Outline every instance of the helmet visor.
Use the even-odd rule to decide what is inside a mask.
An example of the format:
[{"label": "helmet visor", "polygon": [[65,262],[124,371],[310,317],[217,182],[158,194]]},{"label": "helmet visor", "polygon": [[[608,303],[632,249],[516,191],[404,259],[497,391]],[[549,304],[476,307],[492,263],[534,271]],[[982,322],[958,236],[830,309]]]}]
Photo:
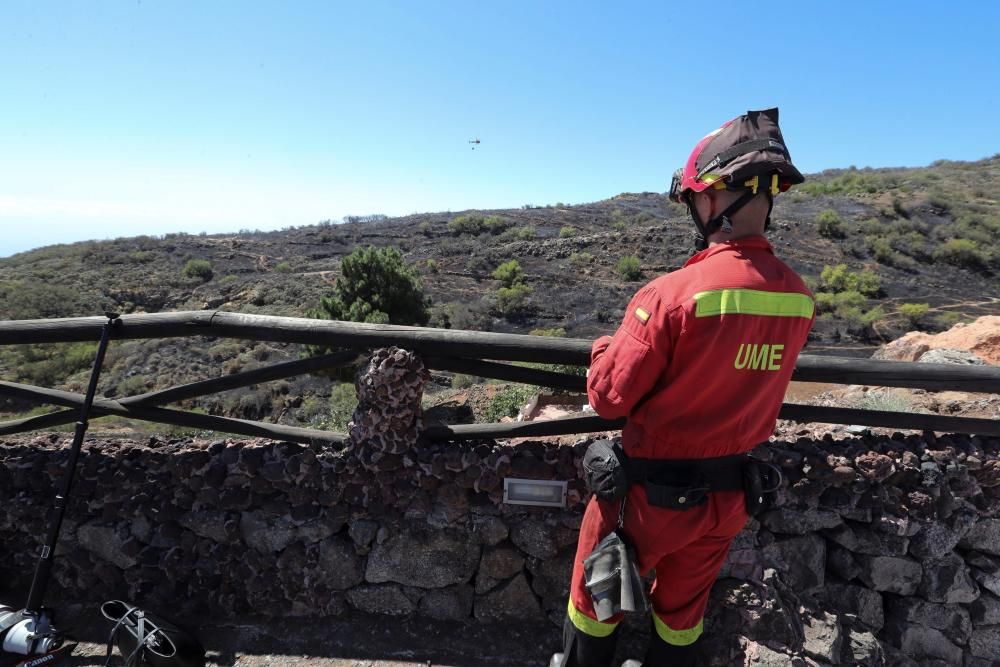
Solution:
[{"label": "helmet visor", "polygon": [[683,191],[682,187],[683,175],[683,168],[676,170],[673,175],[668,196],[671,201],[675,203],[683,203]]}]

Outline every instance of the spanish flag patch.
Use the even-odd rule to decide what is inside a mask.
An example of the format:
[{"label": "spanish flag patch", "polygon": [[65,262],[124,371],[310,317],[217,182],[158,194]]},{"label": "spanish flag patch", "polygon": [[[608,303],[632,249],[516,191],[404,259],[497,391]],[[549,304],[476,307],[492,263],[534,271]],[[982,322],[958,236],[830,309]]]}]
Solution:
[{"label": "spanish flag patch", "polygon": [[651,314],[639,307],[637,307],[634,312],[634,315],[645,325],[648,320]]}]

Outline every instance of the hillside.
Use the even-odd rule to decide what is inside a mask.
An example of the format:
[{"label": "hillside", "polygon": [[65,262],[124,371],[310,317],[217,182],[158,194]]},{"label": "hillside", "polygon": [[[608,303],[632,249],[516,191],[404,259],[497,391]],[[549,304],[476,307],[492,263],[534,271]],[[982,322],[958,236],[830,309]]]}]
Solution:
[{"label": "hillside", "polygon": [[[592,337],[614,329],[631,294],[646,280],[681,266],[692,251],[692,227],[685,211],[657,193],[629,193],[591,204],[423,214],[310,225],[269,232],[245,230],[229,235],[168,234],[50,246],[0,260],[0,318],[15,319],[95,315],[109,308],[125,312],[206,309],[302,316],[336,281],[340,259],[362,245],[396,246],[419,271],[433,306],[432,326],[525,333],[535,329],[563,328],[570,337]],[[1000,155],[976,162],[939,162],[925,168],[833,170],[810,176],[804,186],[777,199],[769,236],[779,255],[811,281],[822,311],[808,348],[813,353],[868,354],[875,345],[913,329],[936,331],[981,315],[1000,314],[996,276],[1000,267]],[[102,385],[108,395],[127,395],[299,356],[298,346],[219,340],[178,339],[161,341],[130,341],[113,344]],[[272,418],[295,424],[323,424],[329,417],[329,382],[304,378],[221,395],[197,404],[207,412],[250,418]],[[89,369],[93,345],[0,347],[0,378],[80,390]],[[502,310],[497,304],[492,270],[509,259],[519,260],[532,291],[523,302]],[[642,273],[637,280],[624,281],[616,268],[622,257],[637,257]],[[4,411],[19,412],[28,406],[7,404]]]}]

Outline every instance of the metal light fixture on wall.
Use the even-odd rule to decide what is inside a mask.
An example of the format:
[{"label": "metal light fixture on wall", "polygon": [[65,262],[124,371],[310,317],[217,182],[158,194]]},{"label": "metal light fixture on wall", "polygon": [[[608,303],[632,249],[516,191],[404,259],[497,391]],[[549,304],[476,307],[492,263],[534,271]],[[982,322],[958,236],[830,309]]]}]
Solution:
[{"label": "metal light fixture on wall", "polygon": [[561,508],[566,506],[567,487],[568,481],[544,480],[509,478],[504,478],[504,502],[508,504],[540,506]]}]

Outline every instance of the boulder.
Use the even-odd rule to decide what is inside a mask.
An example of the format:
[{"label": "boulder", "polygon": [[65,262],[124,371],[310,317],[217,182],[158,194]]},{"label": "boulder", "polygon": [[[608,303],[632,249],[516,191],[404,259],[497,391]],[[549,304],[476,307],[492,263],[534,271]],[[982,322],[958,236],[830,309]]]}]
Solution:
[{"label": "boulder", "polygon": [[854,615],[869,628],[875,631],[880,630],[884,624],[884,612],[882,595],[876,591],[860,586],[849,584],[827,581],[819,597],[823,604],[823,608]]},{"label": "boulder", "polygon": [[901,626],[914,625],[929,627],[941,631],[943,635],[955,644],[964,645],[968,643],[972,630],[972,625],[969,612],[957,605],[943,605],[926,602],[917,598],[895,598],[890,602],[887,617],[887,623]]},{"label": "boulder", "polygon": [[803,591],[823,586],[825,580],[826,560],[826,541],[816,535],[805,536],[777,540],[763,549],[764,560],[772,564],[780,571],[783,581],[796,591]]},{"label": "boulder", "polygon": [[786,667],[793,663],[791,656],[786,653],[776,651],[763,644],[751,640],[747,640],[745,650],[744,658],[741,664],[745,667]]},{"label": "boulder", "polygon": [[822,533],[826,538],[855,554],[862,554],[874,556],[902,556],[906,554],[909,544],[909,538],[902,536],[877,532],[867,527],[855,524],[845,524]]},{"label": "boulder", "polygon": [[833,528],[842,524],[843,520],[839,513],[827,510],[800,510],[784,507],[765,512],[761,518],[762,525],[772,532],[780,534],[805,535],[826,528]]},{"label": "boulder", "polygon": [[860,576],[862,569],[855,556],[848,550],[835,545],[828,548],[828,554],[827,563],[829,570],[846,581],[852,581]]},{"label": "boulder", "polygon": [[865,667],[881,667],[886,664],[886,656],[882,645],[873,633],[869,631],[862,631],[850,628],[846,631],[849,644],[850,664]]},{"label": "boulder", "polygon": [[967,603],[974,601],[979,595],[978,587],[970,575],[969,568],[963,559],[956,554],[950,554],[943,558],[924,562],[922,579],[919,586],[920,595],[930,601],[948,604]]},{"label": "boulder", "polygon": [[889,640],[900,649],[906,657],[915,660],[921,665],[931,664],[930,660],[943,660],[946,665],[962,665],[963,653],[961,648],[950,641],[938,630],[931,628],[914,625],[909,625],[889,633]]},{"label": "boulder", "polygon": [[982,593],[979,598],[971,603],[968,608],[971,620],[976,626],[1000,625],[1000,598],[988,593]]},{"label": "boulder", "polygon": [[399,616],[411,614],[417,608],[413,601],[406,595],[400,586],[393,584],[386,585],[364,585],[353,589],[347,592],[347,598],[352,606],[361,611],[376,614]]},{"label": "boulder", "polygon": [[839,661],[843,636],[836,616],[826,612],[820,612],[813,614],[805,614],[802,620],[804,634],[803,651],[810,656],[831,663],[835,663]]},{"label": "boulder", "polygon": [[479,576],[485,576],[494,579],[508,579],[523,571],[525,560],[519,551],[511,545],[502,545],[495,547],[487,547],[483,551],[478,570]]},{"label": "boulder", "polygon": [[996,518],[978,520],[959,541],[959,546],[968,549],[973,549],[995,555],[1000,555],[1000,519]]},{"label": "boulder", "polygon": [[319,556],[317,567],[317,579],[333,590],[347,590],[361,583],[364,579],[364,568],[362,558],[357,554],[352,542],[340,536],[332,536],[320,543]]},{"label": "boulder", "polygon": [[514,620],[526,622],[539,621],[544,618],[540,604],[531,589],[524,574],[519,574],[505,584],[484,595],[475,597],[474,608],[474,615],[477,620],[488,623]]},{"label": "boulder", "polygon": [[928,523],[910,540],[909,553],[920,559],[933,559],[940,558],[953,551],[960,541],[970,530],[975,525],[976,515],[971,512],[961,511],[953,514],[948,523]]},{"label": "boulder", "polygon": [[862,556],[857,560],[861,570],[859,577],[869,588],[881,592],[887,592],[902,595],[913,595],[920,587],[924,572],[919,562],[907,558],[886,556]]},{"label": "boulder", "polygon": [[547,524],[544,520],[537,518],[529,518],[511,527],[510,534],[510,539],[518,548],[532,556],[542,559],[547,559],[556,555],[558,551],[558,545],[555,540],[553,527]]},{"label": "boulder", "polygon": [[982,659],[991,661],[994,665],[1000,661],[1000,626],[987,626],[985,627],[977,627],[973,632],[969,644],[969,652],[973,656]]},{"label": "boulder", "polygon": [[80,545],[103,560],[112,563],[119,568],[127,569],[137,565],[137,559],[127,553],[122,546],[132,537],[126,531],[123,536],[112,526],[105,526],[90,524],[84,524],[77,528],[76,536]]},{"label": "boulder", "polygon": [[423,588],[439,588],[454,584],[470,582],[480,560],[480,546],[459,533],[425,530],[418,528],[407,528],[375,545],[368,557],[365,579],[371,583],[395,582]]},{"label": "boulder", "polygon": [[226,513],[218,511],[203,510],[182,515],[178,520],[179,524],[199,536],[221,543],[226,543],[230,541],[231,535],[225,527],[229,521]]},{"label": "boulder", "polygon": [[931,349],[921,355],[917,361],[920,363],[930,363],[960,365],[985,365],[985,361],[980,357],[974,353],[963,350],[941,348],[939,349]]},{"label": "boulder", "polygon": [[532,559],[529,563],[528,568],[532,576],[531,587],[536,594],[542,601],[543,607],[547,610],[564,610],[568,598],[575,554],[575,548],[566,549],[555,558],[542,561]]},{"label": "boulder", "polygon": [[472,614],[474,594],[472,588],[464,583],[439,589],[430,590],[420,598],[418,609],[421,616],[429,617],[433,619],[463,621],[469,618]]},{"label": "boulder", "polygon": [[1000,364],[1000,316],[983,316],[970,323],[959,323],[947,331],[936,334],[931,334],[920,332],[911,332],[879,349],[871,358],[907,361],[917,361],[930,349],[941,349],[969,351],[990,364]]},{"label": "boulder", "polygon": [[377,534],[379,527],[378,522],[367,519],[357,519],[350,523],[348,530],[348,535],[357,547],[359,553],[364,554],[369,552],[371,543],[373,542]]},{"label": "boulder", "polygon": [[473,529],[485,545],[496,545],[508,537],[509,533],[509,529],[499,517],[487,515],[477,515],[473,517]]},{"label": "boulder", "polygon": [[318,542],[333,534],[337,527],[322,517],[304,522],[297,522],[287,515],[273,517],[261,510],[244,511],[240,516],[239,530],[248,546],[262,553],[273,553],[283,551],[290,543],[300,540],[307,544]]}]

